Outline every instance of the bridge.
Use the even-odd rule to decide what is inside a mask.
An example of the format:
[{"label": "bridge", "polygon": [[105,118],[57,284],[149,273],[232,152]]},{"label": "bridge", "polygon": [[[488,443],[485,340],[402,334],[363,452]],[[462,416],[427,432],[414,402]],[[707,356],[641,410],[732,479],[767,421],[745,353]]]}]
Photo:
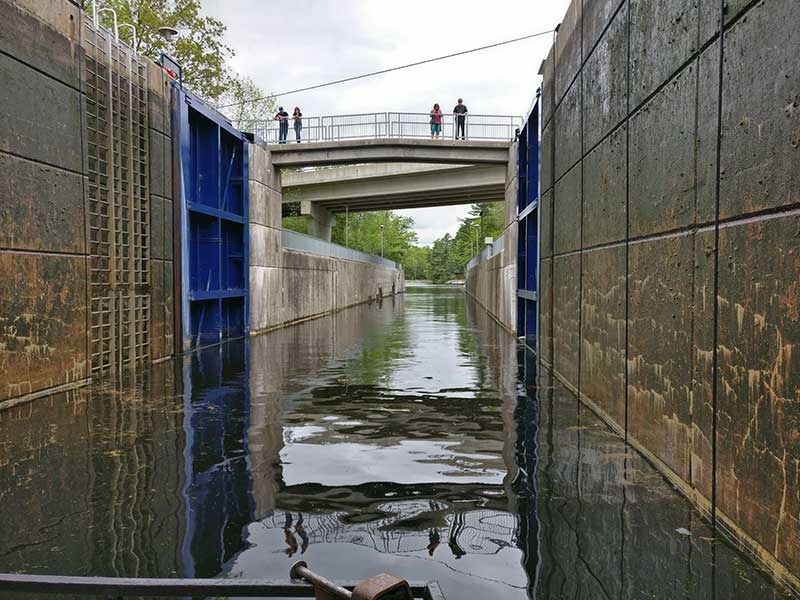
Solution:
[{"label": "bridge", "polygon": [[269,145],[273,166],[281,168],[280,183],[285,202],[300,202],[301,214],[311,217],[310,230],[318,237],[329,241],[335,213],[418,208],[504,200],[511,144],[507,141],[452,141],[391,138],[378,140],[365,139],[305,144]]},{"label": "bridge", "polygon": [[309,230],[316,237],[330,241],[336,213],[432,207],[504,200],[507,184],[510,145],[524,124],[521,117],[510,115],[466,115],[465,120],[465,139],[455,139],[455,115],[443,115],[443,130],[440,138],[431,139],[429,113],[397,112],[370,113],[304,117],[300,144],[290,137],[286,143],[279,143],[279,126],[276,120],[239,121],[237,125],[265,142],[275,174],[275,186],[281,190],[285,203],[300,203],[301,214],[310,217]]},{"label": "bridge", "polygon": [[[257,139],[262,135],[271,142],[265,143],[275,175],[274,186],[280,189],[285,203],[300,203],[301,214],[310,217],[310,233],[324,240],[330,240],[336,213],[432,207],[504,200],[507,183],[511,141],[519,133],[520,117],[496,115],[468,116],[467,139],[431,139],[427,115],[416,113],[371,113],[367,115],[344,115],[303,119],[314,124],[307,128],[312,142],[277,143],[277,121],[240,122],[242,127],[251,127]],[[445,132],[452,127],[452,114],[446,117]]]}]

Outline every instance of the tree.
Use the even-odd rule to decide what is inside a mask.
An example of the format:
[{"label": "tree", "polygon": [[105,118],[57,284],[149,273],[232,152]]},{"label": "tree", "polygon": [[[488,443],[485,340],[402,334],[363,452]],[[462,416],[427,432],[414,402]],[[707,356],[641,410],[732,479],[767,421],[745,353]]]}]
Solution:
[{"label": "tree", "polygon": [[431,258],[431,248],[426,246],[412,246],[407,249],[403,263],[406,280],[431,280],[431,268],[430,264]]},{"label": "tree", "polygon": [[[219,98],[216,104],[222,107],[221,110],[234,124],[247,130],[252,121],[264,121],[272,118],[276,111],[276,99],[272,97],[266,97],[254,81],[248,76],[239,76],[232,72],[229,77],[227,88]],[[255,98],[259,100],[250,101]]]},{"label": "tree", "polygon": [[340,213],[337,217],[332,234],[332,242],[379,256],[383,247],[383,256],[394,261],[402,263],[408,248],[412,247],[417,241],[417,236],[413,229],[414,223],[413,219],[397,215],[390,211],[370,212],[352,213],[346,216]]},{"label": "tree", "polygon": [[442,282],[463,277],[469,260],[483,249],[485,237],[496,238],[504,231],[504,204],[499,202],[472,204],[468,217],[462,219],[458,230],[453,237],[448,234],[434,242],[431,254],[431,279],[435,282]]},{"label": "tree", "polygon": [[453,239],[448,233],[434,242],[430,255],[430,270],[431,280],[435,283],[443,283],[452,279],[456,272],[453,254]]},{"label": "tree", "polygon": [[[183,78],[187,87],[211,101],[218,100],[236,78],[231,76],[226,63],[227,59],[233,56],[233,52],[222,40],[227,27],[219,20],[202,14],[201,0],[99,0],[97,6],[111,8],[116,11],[119,24],[128,23],[136,28],[138,41],[136,51],[158,62],[161,52],[167,53],[183,67]],[[166,26],[173,27],[182,32],[176,42],[167,42],[158,32],[158,28]],[[80,0],[83,8],[91,13],[93,3],[89,0]],[[111,16],[103,12],[101,22],[107,27],[111,25]],[[121,37],[128,36],[127,30],[122,30]]]}]

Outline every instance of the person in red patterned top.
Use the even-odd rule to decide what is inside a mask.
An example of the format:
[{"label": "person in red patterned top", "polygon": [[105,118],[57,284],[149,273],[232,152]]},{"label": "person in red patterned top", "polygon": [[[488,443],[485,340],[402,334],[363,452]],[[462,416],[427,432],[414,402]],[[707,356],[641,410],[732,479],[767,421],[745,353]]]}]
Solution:
[{"label": "person in red patterned top", "polygon": [[438,139],[441,133],[442,129],[442,112],[438,103],[435,103],[430,113],[431,138],[435,138]]}]

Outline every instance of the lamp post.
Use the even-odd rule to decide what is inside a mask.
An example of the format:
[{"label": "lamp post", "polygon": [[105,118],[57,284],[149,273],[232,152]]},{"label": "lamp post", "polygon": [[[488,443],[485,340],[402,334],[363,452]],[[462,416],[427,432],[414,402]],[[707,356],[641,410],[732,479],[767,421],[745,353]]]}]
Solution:
[{"label": "lamp post", "polygon": [[384,231],[385,225],[380,225],[381,239],[381,258],[383,258],[384,254]]},{"label": "lamp post", "polygon": [[478,251],[479,244],[478,237],[478,227],[479,227],[478,223],[473,223],[473,229],[475,234],[474,247],[474,255],[477,255]]}]

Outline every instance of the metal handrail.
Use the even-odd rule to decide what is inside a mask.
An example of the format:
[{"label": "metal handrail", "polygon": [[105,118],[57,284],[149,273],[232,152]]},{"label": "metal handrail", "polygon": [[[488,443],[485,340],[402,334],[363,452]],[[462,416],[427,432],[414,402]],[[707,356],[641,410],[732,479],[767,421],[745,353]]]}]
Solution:
[{"label": "metal handrail", "polygon": [[[127,596],[171,597],[226,596],[280,598],[316,598],[315,588],[307,583],[240,579],[179,579],[63,576],[1,573],[0,578],[0,592],[48,594],[71,594],[83,596],[98,596],[108,598],[121,598]],[[410,587],[415,598],[426,600],[445,600],[437,581],[425,582],[411,582]],[[341,582],[341,588],[353,589],[359,582]]]},{"label": "metal handrail", "polygon": [[[431,138],[430,113],[393,111],[389,112],[359,113],[302,117],[301,142],[311,142],[338,141],[351,139],[388,138]],[[474,140],[495,140],[508,141],[514,139],[517,129],[522,128],[522,117],[512,115],[466,114],[465,119],[465,137]],[[249,120],[244,118],[234,123],[238,129],[251,132],[268,143],[279,143],[279,121],[272,119]],[[438,139],[454,139],[456,132],[456,117],[452,114],[442,114],[442,131]],[[295,142],[294,118],[289,116],[288,144]]]},{"label": "metal handrail", "polygon": [[401,269],[402,267],[395,262],[388,259],[322,240],[318,238],[284,228],[282,232],[282,244],[284,249],[305,252],[325,256],[373,264],[392,269]]}]

